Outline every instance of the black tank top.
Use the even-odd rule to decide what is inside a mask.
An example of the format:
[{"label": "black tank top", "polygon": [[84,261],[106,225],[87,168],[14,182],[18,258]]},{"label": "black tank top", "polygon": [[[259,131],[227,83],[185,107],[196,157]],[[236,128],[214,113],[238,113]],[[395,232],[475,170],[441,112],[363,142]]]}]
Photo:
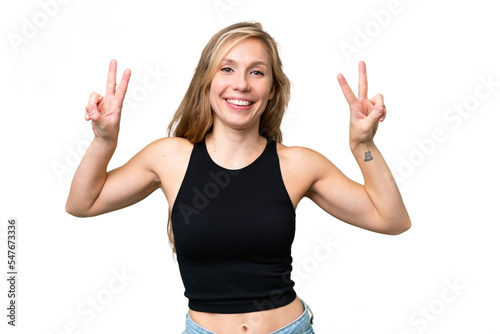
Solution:
[{"label": "black tank top", "polygon": [[236,313],[251,312],[271,309],[287,305],[295,299],[294,283],[290,277],[292,266],[291,247],[295,233],[295,211],[282,179],[275,141],[269,140],[263,153],[251,164],[241,169],[235,170],[226,169],[216,164],[210,157],[204,140],[194,145],[187,170],[175,201],[171,217],[178,263],[185,290],[185,295],[189,300],[189,308],[196,311],[219,313]]}]

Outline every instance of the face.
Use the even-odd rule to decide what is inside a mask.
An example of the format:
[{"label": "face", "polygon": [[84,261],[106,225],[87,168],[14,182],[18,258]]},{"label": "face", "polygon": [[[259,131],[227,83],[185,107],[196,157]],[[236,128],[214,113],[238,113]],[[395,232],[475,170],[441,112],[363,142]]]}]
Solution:
[{"label": "face", "polygon": [[214,119],[214,127],[222,125],[237,129],[250,129],[258,131],[260,117],[265,109],[268,102],[274,95],[272,67],[270,57],[264,44],[258,39],[248,38],[233,48],[222,61],[215,76],[212,80],[210,88],[210,102],[212,107]]}]

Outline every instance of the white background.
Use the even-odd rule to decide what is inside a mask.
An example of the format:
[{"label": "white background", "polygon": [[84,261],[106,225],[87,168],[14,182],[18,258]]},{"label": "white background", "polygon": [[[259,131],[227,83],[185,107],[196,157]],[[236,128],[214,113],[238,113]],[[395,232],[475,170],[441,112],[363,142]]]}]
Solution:
[{"label": "white background", "polygon": [[[499,37],[500,22],[492,0],[463,1],[327,1],[202,0],[194,1],[56,1],[43,0],[2,3],[0,13],[1,33],[1,230],[2,268],[6,274],[6,222],[11,216],[19,219],[18,327],[6,326],[7,282],[1,279],[2,332],[15,333],[182,333],[187,305],[180,276],[167,241],[167,204],[160,190],[130,208],[84,220],[65,213],[64,206],[76,164],[89,141],[90,124],[84,120],[84,109],[91,91],[104,92],[109,59],[118,59],[119,78],[127,67],[133,70],[126,100],[130,110],[122,119],[119,145],[109,168],[119,167],[150,142],[165,135],[167,125],[186,90],[204,45],[219,29],[242,20],[257,20],[278,41],[285,71],[293,83],[292,97],[283,126],[284,144],[306,146],[323,153],[353,180],[364,182],[347,144],[349,110],[336,80],[337,73],[343,73],[354,90],[357,85],[357,62],[364,59],[368,68],[369,96],[384,93],[388,114],[377,133],[375,141],[397,179],[414,226],[400,236],[379,235],[338,222],[306,199],[299,205],[293,255],[297,294],[315,311],[314,331],[324,334],[500,333],[500,302],[498,176],[499,153],[497,139],[500,100]],[[154,70],[162,74],[145,89],[142,81]],[[128,278],[123,284],[113,278],[122,271]],[[95,297],[100,311],[94,311],[88,303]]]}]

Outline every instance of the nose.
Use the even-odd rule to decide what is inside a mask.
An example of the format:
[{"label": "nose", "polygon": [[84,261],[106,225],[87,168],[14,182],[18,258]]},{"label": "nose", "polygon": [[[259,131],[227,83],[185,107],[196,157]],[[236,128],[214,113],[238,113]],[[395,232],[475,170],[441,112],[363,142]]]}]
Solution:
[{"label": "nose", "polygon": [[234,90],[241,91],[246,91],[250,90],[250,86],[246,74],[247,73],[241,72],[239,73],[233,77],[234,79],[232,83],[232,87]]}]

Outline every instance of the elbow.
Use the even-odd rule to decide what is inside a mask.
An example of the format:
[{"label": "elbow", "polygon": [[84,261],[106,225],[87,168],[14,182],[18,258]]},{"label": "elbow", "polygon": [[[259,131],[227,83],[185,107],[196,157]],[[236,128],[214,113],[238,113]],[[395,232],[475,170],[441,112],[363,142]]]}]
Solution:
[{"label": "elbow", "polygon": [[411,222],[409,218],[406,220],[397,222],[396,224],[391,224],[391,227],[387,229],[386,233],[384,234],[393,235],[397,235],[401,234],[405,232],[411,228]]},{"label": "elbow", "polygon": [[76,217],[83,218],[91,216],[87,213],[82,211],[80,211],[72,207],[67,202],[65,206],[65,211],[69,214]]}]

